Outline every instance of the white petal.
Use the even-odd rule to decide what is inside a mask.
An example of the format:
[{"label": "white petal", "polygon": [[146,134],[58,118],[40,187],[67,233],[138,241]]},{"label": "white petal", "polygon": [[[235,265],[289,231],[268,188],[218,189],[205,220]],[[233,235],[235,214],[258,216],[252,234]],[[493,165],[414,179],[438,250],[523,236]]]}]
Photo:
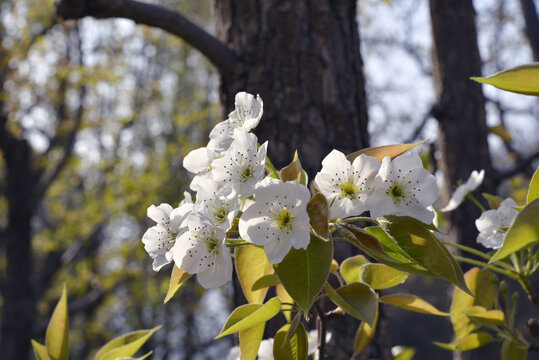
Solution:
[{"label": "white petal", "polygon": [[245,211],[239,219],[239,230],[241,238],[257,245],[265,245],[267,242],[272,240],[275,230],[273,221],[266,217],[267,208],[263,205],[255,203],[247,209]]},{"label": "white petal", "polygon": [[270,264],[277,264],[281,262],[286,255],[291,249],[291,243],[285,239],[276,239],[269,242],[264,245],[264,250]]},{"label": "white petal", "polygon": [[197,278],[198,282],[206,289],[219,287],[232,280],[232,263],[230,255],[228,250],[226,247],[222,247],[220,255],[215,255],[212,262],[207,265],[209,265],[207,269],[198,273]]},{"label": "white petal", "polygon": [[172,210],[172,208],[169,204],[163,203],[158,206],[151,205],[147,210],[147,216],[151,219],[155,221],[157,223],[163,225],[168,224],[168,223],[170,219],[169,215]]},{"label": "white petal", "polygon": [[448,212],[453,210],[457,208],[462,202],[465,196],[470,192],[476,189],[482,183],[484,176],[485,170],[478,172],[474,170],[471,175],[469,179],[463,184],[456,189],[452,195],[450,200],[446,206],[440,210],[443,212]]},{"label": "white petal", "polygon": [[422,168],[416,168],[408,171],[404,176],[404,185],[406,186],[406,190],[416,195],[412,197],[414,198],[422,205],[427,206],[433,204],[437,199],[439,195],[439,191],[437,186],[435,177],[426,170]]},{"label": "white petal", "polygon": [[193,150],[186,155],[183,161],[183,165],[185,169],[192,173],[197,174],[204,172],[209,170],[211,162],[217,157],[216,153],[208,148],[204,147]]},{"label": "white petal", "polygon": [[209,259],[211,255],[207,248],[204,244],[198,244],[197,240],[191,231],[188,231],[177,238],[175,246],[172,249],[174,261],[178,267],[191,274],[198,273],[206,269]]},{"label": "white petal", "polygon": [[405,154],[398,156],[392,160],[392,166],[396,169],[400,169],[404,172],[411,169],[418,168],[423,168],[422,162],[420,158],[417,154],[413,153],[405,153]]},{"label": "white petal", "polygon": [[308,225],[308,223],[303,225],[297,224],[297,217],[294,221],[294,226],[289,235],[289,239],[293,247],[297,249],[301,248],[306,249],[310,242],[310,235]]},{"label": "white petal", "polygon": [[500,221],[497,210],[487,210],[481,214],[480,218],[476,219],[475,222],[476,226],[480,233],[490,234],[494,232],[500,225]]}]

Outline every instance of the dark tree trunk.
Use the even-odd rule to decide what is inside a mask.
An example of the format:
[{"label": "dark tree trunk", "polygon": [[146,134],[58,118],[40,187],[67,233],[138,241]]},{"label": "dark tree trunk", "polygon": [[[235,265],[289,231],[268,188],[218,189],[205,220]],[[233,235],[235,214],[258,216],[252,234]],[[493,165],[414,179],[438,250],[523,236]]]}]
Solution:
[{"label": "dark tree trunk", "polygon": [[216,8],[218,37],[236,52],[237,65],[232,73],[221,75],[221,99],[227,111],[233,109],[235,93],[242,91],[260,94],[264,102],[264,117],[256,131],[261,141],[269,140],[268,154],[277,167],[291,161],[296,148],[304,167],[312,177],[321,167],[321,161],[334,147],[346,153],[368,146],[367,113],[361,55],[359,49],[359,36],[356,18],[356,1],[309,1],[273,0],[269,1],[241,0],[226,1],[216,0]]},{"label": "dark tree trunk", "polygon": [[520,0],[520,3],[525,22],[525,32],[530,44],[532,50],[533,56],[534,61],[539,61],[539,20],[536,6],[533,0]]},{"label": "dark tree trunk", "polygon": [[[475,22],[475,11],[471,0],[430,0],[431,21],[433,37],[433,57],[435,86],[437,99],[433,112],[439,123],[439,133],[438,148],[440,152],[439,167],[443,171],[444,181],[442,196],[446,203],[459,180],[466,180],[473,170],[485,169],[486,173],[482,190],[491,191],[491,165],[487,140],[488,129],[486,125],[485,102],[480,84],[471,81],[468,77],[481,75],[481,61],[478,49]],[[476,240],[477,232],[474,221],[480,216],[480,211],[471,202],[466,202],[456,210],[447,214],[449,229],[448,237],[450,241],[477,248]]]}]

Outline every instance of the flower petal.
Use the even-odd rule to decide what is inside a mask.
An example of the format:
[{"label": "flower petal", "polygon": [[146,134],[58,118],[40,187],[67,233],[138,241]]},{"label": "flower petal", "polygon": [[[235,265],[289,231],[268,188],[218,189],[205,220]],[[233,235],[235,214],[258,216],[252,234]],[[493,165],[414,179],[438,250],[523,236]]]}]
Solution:
[{"label": "flower petal", "polygon": [[183,160],[183,167],[191,173],[198,174],[209,170],[211,162],[217,157],[217,154],[213,151],[206,147],[202,147],[197,149],[193,150],[187,154]]},{"label": "flower petal", "polygon": [[218,255],[214,255],[212,261],[207,264],[208,265],[207,269],[198,273],[197,278],[198,282],[206,289],[219,287],[232,280],[232,263],[229,251],[226,247],[222,247],[221,251]]},{"label": "flower petal", "polygon": [[147,209],[147,216],[151,219],[155,221],[157,223],[163,225],[168,224],[170,219],[169,215],[172,210],[172,208],[169,204],[163,203],[158,206],[152,205]]},{"label": "flower petal", "polygon": [[273,240],[268,242],[264,246],[264,250],[270,264],[277,264],[281,262],[290,250],[292,246],[290,242],[284,239],[277,238]]}]

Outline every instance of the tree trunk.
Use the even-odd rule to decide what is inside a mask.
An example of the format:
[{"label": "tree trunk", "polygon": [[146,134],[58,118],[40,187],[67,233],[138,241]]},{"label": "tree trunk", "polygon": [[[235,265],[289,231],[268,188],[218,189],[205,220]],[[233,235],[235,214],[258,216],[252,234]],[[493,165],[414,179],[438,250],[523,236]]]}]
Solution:
[{"label": "tree trunk", "polygon": [[520,0],[520,3],[525,22],[525,33],[529,41],[532,50],[533,56],[534,61],[539,61],[539,20],[534,0]]},{"label": "tree trunk", "polygon": [[[438,148],[440,152],[439,167],[443,171],[444,183],[442,190],[442,196],[446,203],[459,180],[466,180],[473,170],[485,169],[486,173],[482,189],[492,192],[491,165],[487,140],[488,129],[486,124],[485,101],[480,84],[471,81],[468,77],[481,75],[481,61],[478,49],[475,22],[475,11],[471,0],[430,0],[431,21],[433,37],[433,54],[434,76],[437,100],[434,109],[434,114],[439,123],[439,135]],[[471,202],[466,202],[456,210],[447,214],[449,228],[448,237],[450,241],[477,248],[476,238],[478,233],[474,222],[481,213]]]},{"label": "tree trunk", "polygon": [[309,1],[273,0],[269,1],[237,0],[230,1],[216,0],[216,8],[218,37],[236,52],[237,65],[232,73],[221,75],[221,96],[226,112],[233,109],[235,93],[242,91],[260,94],[264,102],[264,116],[256,131],[261,142],[269,140],[268,155],[277,167],[282,167],[292,160],[293,152],[297,149],[303,165],[311,177],[321,168],[321,160],[334,148],[347,153],[368,146],[367,112],[362,61],[359,49],[359,36],[356,18],[356,1]]}]

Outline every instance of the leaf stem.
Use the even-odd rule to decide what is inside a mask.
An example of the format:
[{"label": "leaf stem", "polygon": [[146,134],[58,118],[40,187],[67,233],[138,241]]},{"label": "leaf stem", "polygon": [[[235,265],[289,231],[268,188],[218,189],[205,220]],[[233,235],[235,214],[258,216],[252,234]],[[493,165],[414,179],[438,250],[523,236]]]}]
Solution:
[{"label": "leaf stem", "polygon": [[351,222],[364,221],[373,223],[378,224],[377,220],[373,219],[369,217],[353,217],[351,218],[341,219],[340,222]]},{"label": "leaf stem", "polygon": [[499,268],[493,265],[488,264],[483,262],[459,256],[455,256],[454,258],[458,261],[486,268],[495,272],[499,273],[515,280],[517,280],[517,277],[512,273],[508,271]]},{"label": "leaf stem", "polygon": [[280,177],[279,173],[274,166],[269,158],[269,157],[266,156],[266,169],[267,171],[272,173],[278,179],[280,179]]},{"label": "leaf stem", "polygon": [[466,199],[467,198],[473,202],[481,211],[481,212],[485,212],[486,210],[484,206],[473,196],[471,192],[470,192],[466,195]]}]

